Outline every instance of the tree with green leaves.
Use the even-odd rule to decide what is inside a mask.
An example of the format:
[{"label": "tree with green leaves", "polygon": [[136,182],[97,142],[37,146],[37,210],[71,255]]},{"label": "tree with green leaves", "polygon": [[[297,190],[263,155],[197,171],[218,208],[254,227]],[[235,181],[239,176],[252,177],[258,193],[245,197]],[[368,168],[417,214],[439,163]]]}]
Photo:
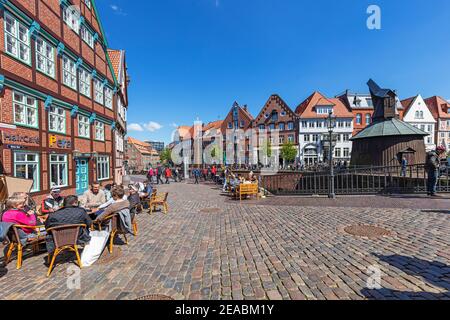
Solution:
[{"label": "tree with green leaves", "polygon": [[281,156],[284,160],[285,162],[290,163],[294,162],[297,156],[297,150],[293,144],[292,142],[287,142],[289,143],[284,144],[281,149]]},{"label": "tree with green leaves", "polygon": [[160,160],[163,162],[167,162],[168,163],[172,161],[171,150],[168,148],[167,148],[163,150],[160,156]]}]

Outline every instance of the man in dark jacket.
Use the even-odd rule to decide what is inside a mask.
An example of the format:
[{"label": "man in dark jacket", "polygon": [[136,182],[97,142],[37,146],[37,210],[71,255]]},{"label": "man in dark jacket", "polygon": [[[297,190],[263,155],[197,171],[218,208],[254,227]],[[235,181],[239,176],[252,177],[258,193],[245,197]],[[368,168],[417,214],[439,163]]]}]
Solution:
[{"label": "man in dark jacket", "polygon": [[158,164],[157,171],[157,175],[156,180],[157,178],[157,183],[159,186],[160,182],[163,186],[164,182],[162,180],[161,176],[163,175],[165,170],[164,169],[160,164]]},{"label": "man in dark jacket", "polygon": [[[64,204],[63,208],[53,213],[50,213],[45,223],[45,226],[47,230],[54,227],[69,225],[81,224],[85,224],[87,227],[87,229],[81,228],[78,240],[78,244],[82,245],[86,244],[90,242],[91,238],[88,231],[92,224],[92,220],[87,213],[83,208],[79,207],[79,201],[77,196],[69,196],[64,199]],[[48,234],[46,243],[48,252],[51,253],[54,251],[54,244],[52,235]]]},{"label": "man in dark jacket", "polygon": [[446,151],[445,147],[440,146],[434,151],[430,151],[427,155],[425,166],[428,175],[427,192],[428,196],[437,197],[437,183],[439,174],[440,166],[440,158],[444,155]]}]

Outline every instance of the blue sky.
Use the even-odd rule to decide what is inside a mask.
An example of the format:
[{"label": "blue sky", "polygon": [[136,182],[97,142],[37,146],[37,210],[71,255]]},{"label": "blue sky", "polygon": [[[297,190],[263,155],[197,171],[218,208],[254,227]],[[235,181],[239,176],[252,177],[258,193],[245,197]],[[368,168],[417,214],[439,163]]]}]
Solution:
[{"label": "blue sky", "polygon": [[[425,1],[421,0],[319,0],[313,1],[285,0],[96,0],[111,49],[126,49],[131,80],[129,115],[130,135],[139,139],[159,140],[168,142],[175,125],[190,124],[198,117],[204,122],[213,121],[225,116],[235,101],[247,105],[255,116],[271,94],[278,93],[293,109],[316,89],[331,97],[347,89],[359,92],[367,92],[366,81],[373,77],[381,86],[396,89],[402,99],[418,94],[425,96],[439,95],[450,99],[450,0]],[[368,30],[366,23],[368,16],[366,10],[371,3],[381,7],[381,30]],[[136,132],[133,128],[143,129]]]}]

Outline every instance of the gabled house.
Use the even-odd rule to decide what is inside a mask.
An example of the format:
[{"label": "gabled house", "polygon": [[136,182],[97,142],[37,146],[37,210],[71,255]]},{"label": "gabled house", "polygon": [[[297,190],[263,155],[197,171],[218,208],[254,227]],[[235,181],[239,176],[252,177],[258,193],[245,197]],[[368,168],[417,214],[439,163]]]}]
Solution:
[{"label": "gabled house", "polygon": [[437,96],[433,96],[424,100],[426,104],[433,116],[436,121],[437,121],[435,133],[435,137],[436,145],[441,146],[445,146],[450,151],[450,103],[441,97]]},{"label": "gabled house", "polygon": [[404,108],[403,121],[404,121],[423,131],[427,132],[429,136],[424,137],[426,151],[430,151],[436,148],[435,138],[436,139],[435,131],[437,122],[433,116],[431,112],[427,106],[421,95],[415,96],[401,101]]},{"label": "gabled house", "polygon": [[[298,118],[295,113],[279,95],[273,93],[269,98],[254,121],[255,134],[266,130],[272,146],[279,145],[276,148],[280,149],[284,144],[291,143],[298,149]],[[278,141],[273,141],[274,137],[270,134],[274,130],[279,130]],[[260,139],[256,139],[257,145],[257,150],[262,147],[260,145]],[[257,159],[256,163],[261,162],[261,159]],[[254,152],[255,156],[257,156],[259,152]],[[283,159],[281,159],[280,164]]]},{"label": "gabled house", "polygon": [[336,127],[333,132],[337,137],[337,143],[334,149],[334,157],[335,161],[349,162],[351,158],[352,144],[350,140],[353,133],[353,113],[349,111],[342,101],[337,98],[328,98],[316,91],[297,107],[295,112],[300,119],[299,130],[299,153],[301,162],[305,165],[312,165],[324,162],[329,160],[329,147],[325,146],[329,139],[329,134],[326,120],[331,112],[336,118]]},{"label": "gabled house", "polygon": [[224,163],[228,165],[246,165],[250,164],[249,154],[250,156],[250,136],[248,136],[249,132],[252,128],[254,119],[248,110],[247,104],[242,106],[235,102],[234,102],[232,107],[223,121],[220,129],[223,135],[224,145],[223,151],[224,159]]}]

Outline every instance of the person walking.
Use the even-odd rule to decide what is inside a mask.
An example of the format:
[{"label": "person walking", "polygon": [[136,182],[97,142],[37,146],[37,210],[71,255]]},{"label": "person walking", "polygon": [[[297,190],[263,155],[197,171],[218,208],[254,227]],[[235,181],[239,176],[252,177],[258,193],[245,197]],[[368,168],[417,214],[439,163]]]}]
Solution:
[{"label": "person walking", "polygon": [[150,167],[150,168],[147,175],[147,179],[149,183],[153,183],[154,170],[153,167]]},{"label": "person walking", "polygon": [[163,167],[159,164],[158,164],[156,175],[156,179],[158,186],[160,183],[163,184],[165,183],[162,181],[161,177],[164,172],[164,171]]},{"label": "person walking", "polygon": [[196,167],[196,168],[193,169],[192,173],[194,177],[195,181],[194,184],[199,184],[199,179],[201,175],[200,169]]},{"label": "person walking", "polygon": [[427,192],[428,196],[437,197],[437,184],[439,175],[440,163],[440,158],[445,154],[446,150],[444,146],[440,146],[434,151],[428,152],[426,158],[425,169],[428,175]]},{"label": "person walking", "polygon": [[172,176],[172,170],[168,167],[166,167],[165,172],[165,180],[166,178],[165,184],[170,184],[170,179]]}]

